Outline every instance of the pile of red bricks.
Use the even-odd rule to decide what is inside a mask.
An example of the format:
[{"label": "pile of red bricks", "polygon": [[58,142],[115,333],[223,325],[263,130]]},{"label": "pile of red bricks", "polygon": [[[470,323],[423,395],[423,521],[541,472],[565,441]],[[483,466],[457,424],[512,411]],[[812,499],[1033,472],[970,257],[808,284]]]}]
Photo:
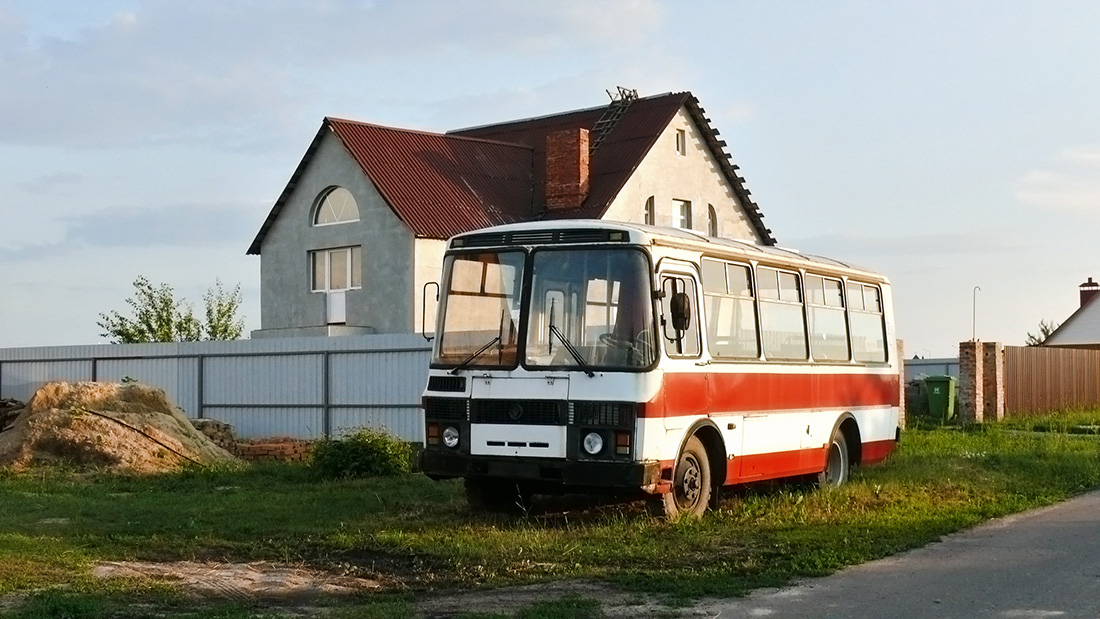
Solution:
[{"label": "pile of red bricks", "polygon": [[307,461],[311,455],[313,442],[286,437],[276,437],[278,438],[258,439],[253,442],[243,442],[237,444],[236,453],[240,458],[251,461],[266,460],[275,460],[301,462]]}]

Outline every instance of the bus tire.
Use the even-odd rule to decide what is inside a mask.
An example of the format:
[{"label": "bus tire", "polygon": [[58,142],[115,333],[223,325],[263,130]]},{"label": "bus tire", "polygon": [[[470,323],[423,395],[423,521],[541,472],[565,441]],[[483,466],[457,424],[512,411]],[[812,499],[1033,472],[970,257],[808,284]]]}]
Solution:
[{"label": "bus tire", "polygon": [[672,489],[661,497],[661,511],[665,518],[689,517],[700,518],[708,507],[713,487],[709,460],[705,447],[698,437],[694,435],[687,440],[674,465]]},{"label": "bus tire", "polygon": [[849,454],[846,437],[839,427],[834,433],[827,447],[825,466],[818,476],[818,486],[822,488],[828,488],[840,486],[846,482],[849,476],[850,466]]},{"label": "bus tire", "polygon": [[468,505],[475,512],[507,513],[518,514],[528,512],[531,506],[531,494],[519,484],[511,481],[488,478],[476,478],[467,477],[464,481],[465,492]]}]

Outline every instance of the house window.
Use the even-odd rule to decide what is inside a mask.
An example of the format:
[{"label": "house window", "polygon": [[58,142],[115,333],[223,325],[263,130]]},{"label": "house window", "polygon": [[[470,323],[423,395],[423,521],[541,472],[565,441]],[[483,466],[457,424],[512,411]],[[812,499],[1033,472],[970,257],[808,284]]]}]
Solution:
[{"label": "house window", "polygon": [[717,215],[714,206],[708,204],[708,236],[715,237],[719,236],[718,223]]},{"label": "house window", "polygon": [[675,133],[676,139],[676,151],[679,155],[683,156],[687,154],[686,133],[684,129],[676,129]]},{"label": "house window", "polygon": [[319,250],[310,252],[311,268],[311,291],[316,292],[326,292],[361,288],[361,268],[362,262],[360,246]]},{"label": "house window", "polygon": [[648,225],[655,225],[655,200],[654,196],[650,196],[645,203],[645,223]]},{"label": "house window", "polygon": [[350,191],[342,187],[330,187],[319,195],[313,221],[314,225],[325,225],[359,221],[359,214],[356,202]]},{"label": "house window", "polygon": [[674,225],[679,228],[692,229],[691,201],[682,200],[674,199]]}]

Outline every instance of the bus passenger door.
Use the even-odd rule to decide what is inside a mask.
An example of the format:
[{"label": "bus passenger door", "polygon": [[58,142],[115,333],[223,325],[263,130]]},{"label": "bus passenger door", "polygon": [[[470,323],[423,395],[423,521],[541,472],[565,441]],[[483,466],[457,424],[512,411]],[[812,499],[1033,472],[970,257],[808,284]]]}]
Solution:
[{"label": "bus passenger door", "polygon": [[702,353],[696,278],[686,268],[682,270],[668,271],[662,270],[660,278],[660,312],[658,318],[658,329],[666,358],[663,385],[666,429],[677,429],[690,424],[695,416],[704,415],[708,412],[708,397],[709,393],[707,373],[698,365]]}]

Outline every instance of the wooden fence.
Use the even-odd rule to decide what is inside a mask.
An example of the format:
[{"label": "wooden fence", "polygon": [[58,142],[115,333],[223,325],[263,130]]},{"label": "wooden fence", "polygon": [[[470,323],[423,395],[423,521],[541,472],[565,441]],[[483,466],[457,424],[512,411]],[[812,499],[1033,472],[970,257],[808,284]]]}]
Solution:
[{"label": "wooden fence", "polygon": [[1050,347],[1019,347],[1005,346],[1004,383],[1005,415],[1038,414],[1071,408],[1100,406],[1100,350],[1067,349]]}]

